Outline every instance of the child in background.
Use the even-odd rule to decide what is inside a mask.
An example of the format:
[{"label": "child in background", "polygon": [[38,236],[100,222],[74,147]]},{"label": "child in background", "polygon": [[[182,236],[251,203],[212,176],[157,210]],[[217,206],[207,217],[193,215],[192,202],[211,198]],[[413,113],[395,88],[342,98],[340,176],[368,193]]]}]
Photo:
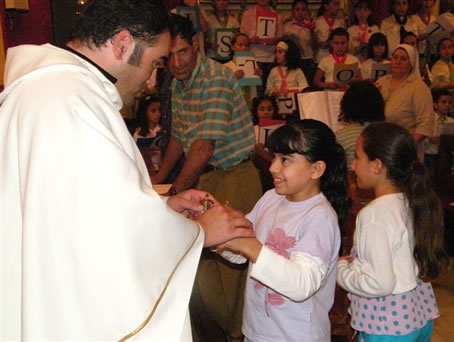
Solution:
[{"label": "child in background", "polygon": [[[348,32],[343,28],[336,28],[331,34],[330,38],[331,44],[331,54],[323,58],[320,62],[314,78],[314,86],[325,89],[337,89],[341,86],[334,81],[334,70],[335,64],[350,64],[359,63],[359,61],[356,57],[349,54],[347,52],[349,36]],[[358,67],[356,78],[361,79],[361,73]]]},{"label": "child in background", "polygon": [[256,140],[257,144],[259,141],[259,119],[278,119],[278,107],[275,98],[271,96],[264,95],[265,96],[254,98],[252,102],[253,104],[251,114],[252,112],[252,117],[253,121]]},{"label": "child in background", "polygon": [[315,28],[315,23],[311,18],[308,8],[308,0],[294,0],[292,4],[292,19],[284,25],[284,34],[298,43],[300,49],[301,59],[301,66],[308,82],[312,82],[316,67],[314,60],[314,56],[313,49],[316,48],[316,40],[314,32]]},{"label": "child in background", "polygon": [[[240,24],[237,18],[233,13],[228,11],[229,0],[212,0],[211,4],[213,8],[211,11],[205,11],[205,17],[207,24],[206,42],[207,52],[207,57],[215,59],[216,53],[217,48],[218,50],[218,45],[215,40],[216,38],[215,33],[217,29],[239,29]],[[221,59],[220,62],[224,62],[226,61]]]},{"label": "child in background", "polygon": [[275,53],[275,59],[277,66],[272,69],[267,80],[265,94],[277,97],[284,96],[291,92],[298,93],[309,86],[304,74],[300,68],[300,53],[298,47],[294,41],[290,39],[285,38],[277,41]]},{"label": "child in background", "polygon": [[438,42],[437,47],[437,51],[439,58],[432,68],[432,85],[431,85],[433,89],[454,89],[454,65],[452,61],[452,57],[454,53],[454,44],[452,38],[443,38]]},{"label": "child in background", "polygon": [[354,17],[352,21],[353,25],[348,28],[348,32],[350,37],[349,42],[349,52],[362,61],[366,59],[367,51],[367,46],[370,36],[374,33],[379,32],[378,26],[376,25],[372,16],[372,4],[370,0],[358,0],[354,6]]},{"label": "child in background", "polygon": [[[233,57],[234,57],[235,52],[249,51],[249,39],[247,35],[243,33],[238,33],[232,38],[231,43],[231,60],[224,65],[231,69],[237,79],[241,79],[245,76],[244,71],[238,68]],[[252,109],[252,99],[257,97],[257,86],[250,86],[248,87],[242,87],[243,95],[248,105],[248,108]],[[255,75],[262,77],[262,72],[260,68],[255,68]]]},{"label": "child in background", "polygon": [[346,125],[336,132],[336,138],[338,142],[344,149],[346,153],[347,162],[347,166],[350,170],[354,157],[354,152],[357,139],[366,126],[372,122],[385,120],[384,111],[384,100],[379,90],[369,81],[359,81],[352,84],[347,90],[341,100],[339,120]]},{"label": "child in background", "polygon": [[432,173],[435,170],[438,164],[438,150],[440,139],[440,135],[444,133],[444,124],[454,124],[454,119],[449,117],[448,115],[452,107],[453,101],[453,96],[447,89],[440,89],[438,90],[433,90],[432,94],[434,105],[435,124],[433,133],[426,143],[424,160],[425,164]]},{"label": "child in background", "polygon": [[136,116],[137,118],[137,127],[134,132],[133,137],[137,143],[138,138],[147,138],[156,137],[162,128],[159,124],[161,117],[161,105],[160,98],[154,95],[147,95],[141,99],[138,108]]},{"label": "child in background", "polygon": [[[251,7],[244,12],[241,19],[240,31],[249,37],[250,47],[263,73],[262,79],[264,84],[273,65],[274,57],[274,49],[276,40],[283,35],[283,24],[279,13],[270,6],[270,0],[257,0],[256,5]],[[262,43],[257,35],[257,21],[258,17],[270,17],[272,16],[277,18],[275,41],[269,41],[265,43]]]},{"label": "child in background", "polygon": [[317,18],[315,21],[315,32],[317,40],[318,48],[315,60],[318,64],[322,59],[324,57],[329,55],[329,46],[330,48],[329,38],[334,30],[335,29],[340,27],[345,28],[345,22],[343,18],[338,17],[338,15],[340,4],[340,0],[322,0],[320,7],[317,13]]},{"label": "child in background", "polygon": [[247,261],[241,255],[246,256],[250,261],[246,289],[242,331],[248,341],[330,341],[330,324],[328,313],[333,304],[334,298],[336,266],[340,244],[340,233],[338,221],[347,215],[349,204],[344,150],[336,142],[334,134],[323,122],[307,119],[281,127],[272,133],[268,141],[269,150],[275,154],[270,170],[273,177],[275,188],[265,193],[247,217],[253,224],[257,238],[237,239],[231,240],[220,248],[240,254],[223,253],[230,261],[238,263]]},{"label": "child in background", "polygon": [[351,326],[360,332],[358,341],[420,341],[429,342],[432,331],[433,321],[439,314],[431,284],[421,281],[436,278],[443,270],[449,261],[443,249],[443,212],[439,201],[431,186],[431,182],[427,170],[417,157],[417,149],[410,133],[402,127],[392,123],[372,123],[363,132],[357,141],[353,166],[359,188],[372,189],[376,198],[358,213],[352,255],[341,257],[338,265],[337,280],[339,285],[350,293]]},{"label": "child in background", "polygon": [[367,49],[367,60],[361,63],[361,75],[364,80],[369,80],[376,81],[375,76],[376,75],[372,75],[372,68],[373,64],[378,63],[387,64],[385,63],[390,63],[389,56],[388,57],[389,52],[387,40],[385,36],[380,32],[378,32],[373,34],[370,38],[369,43]]},{"label": "child in background", "polygon": [[414,15],[408,15],[409,7],[408,0],[391,0],[391,3],[393,14],[383,20],[380,27],[380,31],[387,37],[389,49],[392,52],[402,40],[406,32],[410,31],[418,35],[420,34],[423,28],[421,27],[420,22]]}]

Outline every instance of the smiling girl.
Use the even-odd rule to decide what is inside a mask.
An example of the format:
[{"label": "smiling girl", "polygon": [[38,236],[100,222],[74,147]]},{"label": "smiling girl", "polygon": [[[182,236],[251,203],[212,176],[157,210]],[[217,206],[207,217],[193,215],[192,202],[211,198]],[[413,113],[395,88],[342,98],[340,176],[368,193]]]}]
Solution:
[{"label": "smiling girl", "polygon": [[334,297],[336,260],[340,245],[339,219],[344,218],[349,206],[347,190],[345,152],[337,142],[333,133],[323,122],[307,119],[278,128],[269,138],[268,147],[275,155],[270,168],[275,188],[266,192],[247,217],[253,224],[257,238],[235,239],[220,247],[242,255],[228,254],[231,262],[246,262],[242,254],[250,260],[246,289],[243,325],[243,333],[246,337],[245,341],[330,341],[330,324],[328,313],[333,304]]}]

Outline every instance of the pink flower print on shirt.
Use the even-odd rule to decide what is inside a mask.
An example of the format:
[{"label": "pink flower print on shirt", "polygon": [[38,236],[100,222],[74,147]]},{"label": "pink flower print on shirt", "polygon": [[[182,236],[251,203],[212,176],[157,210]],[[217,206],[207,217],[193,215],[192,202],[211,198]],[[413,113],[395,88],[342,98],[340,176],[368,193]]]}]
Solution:
[{"label": "pink flower print on shirt", "polygon": [[[290,249],[294,247],[296,242],[295,237],[287,236],[285,232],[282,228],[273,229],[267,240],[265,244],[267,246],[276,253],[288,259],[290,255]],[[283,304],[284,302],[283,296],[267,288],[266,298],[266,302],[274,306],[278,306]],[[255,289],[260,289],[266,286],[261,283],[262,282],[254,281],[256,282],[254,286]],[[269,290],[272,293],[268,293]]]},{"label": "pink flower print on shirt", "polygon": [[266,242],[265,245],[269,246],[274,252],[288,259],[290,254],[289,249],[295,246],[296,238],[291,236],[287,236],[284,230],[280,228],[275,228],[277,229],[273,229]]}]

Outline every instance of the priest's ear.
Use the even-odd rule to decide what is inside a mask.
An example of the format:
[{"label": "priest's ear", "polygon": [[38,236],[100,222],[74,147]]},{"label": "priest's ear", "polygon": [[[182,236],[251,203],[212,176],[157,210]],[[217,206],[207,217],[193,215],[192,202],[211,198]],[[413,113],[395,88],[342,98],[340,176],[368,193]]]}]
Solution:
[{"label": "priest's ear", "polygon": [[123,59],[128,60],[131,54],[134,49],[135,43],[134,39],[131,34],[128,30],[122,30],[117,33],[113,38],[112,36],[111,42],[113,50],[114,55],[117,60],[121,60]]}]

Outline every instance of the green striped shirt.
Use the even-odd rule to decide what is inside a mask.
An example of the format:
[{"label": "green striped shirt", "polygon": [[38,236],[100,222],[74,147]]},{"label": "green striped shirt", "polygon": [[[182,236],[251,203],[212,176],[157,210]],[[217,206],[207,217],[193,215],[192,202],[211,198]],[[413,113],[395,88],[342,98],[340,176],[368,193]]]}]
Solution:
[{"label": "green striped shirt", "polygon": [[255,140],[253,125],[250,113],[242,94],[241,87],[231,71],[223,65],[212,60],[198,56],[196,65],[185,87],[182,81],[174,80],[172,84],[172,135],[182,146],[186,157],[192,145],[197,139],[215,140],[215,146],[213,154],[207,163],[222,169],[232,167],[248,157],[253,151]]}]

